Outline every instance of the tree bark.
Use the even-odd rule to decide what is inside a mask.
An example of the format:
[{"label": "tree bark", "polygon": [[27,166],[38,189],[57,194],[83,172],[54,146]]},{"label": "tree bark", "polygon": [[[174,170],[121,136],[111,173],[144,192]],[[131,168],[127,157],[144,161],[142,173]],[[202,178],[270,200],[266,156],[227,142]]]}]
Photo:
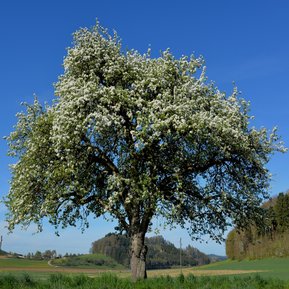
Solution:
[{"label": "tree bark", "polygon": [[131,267],[132,279],[135,281],[141,279],[145,279],[147,278],[146,267],[146,263],[147,247],[144,243],[145,238],[145,234],[143,233],[136,233],[131,236]]}]

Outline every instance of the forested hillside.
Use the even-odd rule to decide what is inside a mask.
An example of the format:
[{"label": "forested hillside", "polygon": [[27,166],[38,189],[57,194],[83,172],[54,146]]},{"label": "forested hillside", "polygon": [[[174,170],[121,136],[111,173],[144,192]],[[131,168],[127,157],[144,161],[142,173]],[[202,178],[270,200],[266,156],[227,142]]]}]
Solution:
[{"label": "forested hillside", "polygon": [[233,229],[228,235],[226,242],[226,252],[228,257],[232,259],[241,259],[248,258],[252,259],[270,257],[280,257],[289,256],[289,190],[285,193],[281,193],[264,204],[263,206],[266,212],[263,224],[253,226],[249,227],[245,230],[239,231],[237,229]]},{"label": "forested hillside", "polygon": [[[147,265],[147,269],[171,268],[171,267],[180,265],[180,250],[174,246],[171,242],[167,241],[161,236],[154,236],[156,237],[146,238],[146,245],[148,246]],[[119,263],[129,267],[130,255],[129,257],[130,245],[129,240],[126,236],[113,234],[110,233],[103,238],[92,243],[91,253],[102,253],[115,259]],[[192,246],[188,246],[187,248],[181,250],[182,266],[193,266],[211,263],[209,257]]]}]

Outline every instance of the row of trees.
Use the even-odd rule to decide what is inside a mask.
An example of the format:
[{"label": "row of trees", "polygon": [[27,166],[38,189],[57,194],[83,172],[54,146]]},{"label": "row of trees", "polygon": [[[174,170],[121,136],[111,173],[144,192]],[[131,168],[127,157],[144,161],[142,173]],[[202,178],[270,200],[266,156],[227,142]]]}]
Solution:
[{"label": "row of trees", "polygon": [[44,259],[54,259],[58,258],[58,259],[63,257],[68,258],[72,258],[81,256],[84,254],[68,253],[66,252],[64,255],[60,254],[57,253],[56,250],[46,250],[43,252],[42,252],[38,250],[35,252],[30,252],[23,256],[26,258],[31,259],[39,259],[37,260]]},{"label": "row of trees", "polygon": [[[180,250],[177,248],[170,242],[166,240],[161,236],[156,236],[154,237],[146,238],[145,243],[148,249],[147,260],[147,268],[150,269],[171,268],[169,267],[180,265]],[[92,243],[91,253],[100,253],[111,257],[128,268],[130,265],[130,242],[129,238],[123,235],[110,234]],[[193,266],[211,263],[209,257],[192,246],[188,246],[187,248],[181,250],[182,266]]]},{"label": "row of trees", "polygon": [[226,242],[226,252],[228,257],[234,259],[255,258],[259,258],[275,256],[289,256],[289,191],[286,193],[281,193],[276,197],[273,198],[262,206],[265,210],[265,214],[263,220],[263,222],[252,225],[247,228],[242,230],[234,229],[229,233]]},{"label": "row of trees", "polygon": [[31,252],[29,252],[26,256],[25,254],[25,258],[37,260],[40,260],[47,259],[45,260],[54,259],[61,256],[57,255],[57,254],[56,250],[46,250],[43,252],[37,250],[35,253]]}]

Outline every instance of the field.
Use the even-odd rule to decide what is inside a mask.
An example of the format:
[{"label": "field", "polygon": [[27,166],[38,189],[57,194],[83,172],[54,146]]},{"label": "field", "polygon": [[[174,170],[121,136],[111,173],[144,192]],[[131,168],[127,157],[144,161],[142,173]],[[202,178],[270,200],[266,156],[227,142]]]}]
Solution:
[{"label": "field", "polygon": [[[34,276],[42,278],[52,273],[66,273],[73,274],[82,273],[93,277],[105,272],[112,272],[116,274],[120,277],[130,277],[130,271],[118,265],[112,267],[95,265],[93,263],[85,266],[81,263],[77,266],[72,266],[73,262],[64,263],[63,260],[56,260],[52,263],[44,260],[32,260],[12,258],[0,258],[0,273],[5,273],[12,272],[19,275],[25,272],[28,272]],[[220,262],[213,265],[200,267],[167,269],[159,270],[148,270],[148,277],[153,277],[168,276],[175,277],[181,274],[185,275],[192,274],[195,276],[217,276],[243,274],[262,273],[263,269],[249,268],[239,268],[235,266],[231,267],[228,262]],[[94,256],[84,255],[78,258],[81,260],[91,258]],[[58,266],[63,265],[65,266]]]},{"label": "field", "polygon": [[245,270],[243,271],[251,270],[255,270],[259,271],[258,275],[265,278],[276,278],[284,280],[289,281],[289,257],[283,258],[273,258],[253,260],[233,261],[229,260],[221,262],[211,264],[201,267],[202,269],[211,271],[218,270],[216,271],[223,270]]},{"label": "field", "polygon": [[46,260],[33,260],[13,258],[5,258],[1,257],[0,260],[0,275],[7,275],[7,273],[13,273],[13,275],[18,276],[22,275],[25,273],[29,273],[29,275],[36,279],[46,279],[49,275],[62,273],[67,274],[85,274],[92,277],[97,276],[102,273],[113,272],[117,274],[129,274],[128,270],[124,270],[123,267],[116,266],[113,268],[109,268],[106,266],[90,265],[92,266],[84,266],[82,265],[73,267],[71,266],[63,266],[65,267],[58,266],[59,264],[52,265],[51,263]]},{"label": "field", "polygon": [[[179,275],[181,273],[185,275],[192,274],[195,276],[216,276],[257,274],[265,278],[278,278],[284,280],[289,281],[289,276],[288,272],[289,264],[289,258],[274,258],[270,259],[234,261],[229,260],[215,263],[199,267],[167,269],[161,270],[148,270],[148,277],[170,276],[174,277]],[[52,263],[44,260],[32,260],[12,258],[0,258],[0,273],[10,272],[19,273],[28,272],[34,275],[48,275],[52,273],[71,273],[69,274],[83,273],[93,277],[105,272],[112,272],[121,277],[129,277],[131,272],[119,265],[115,265],[112,267],[96,265],[92,263],[88,266],[81,264],[77,266],[68,265],[63,267],[59,266],[64,261],[55,261],[50,265]],[[84,255],[79,258],[82,259],[92,259],[93,255]]]},{"label": "field", "polygon": [[[192,274],[195,276],[214,276],[259,274],[262,277],[269,278],[271,277],[289,281],[289,258],[272,258],[272,259],[233,261],[229,260],[215,263],[199,267],[167,269],[161,270],[148,270],[148,277],[170,276],[174,277],[179,275],[181,273],[185,275]],[[83,273],[92,276],[98,275],[104,272],[112,272],[121,277],[127,277],[131,274],[128,270],[119,265],[116,265],[112,267],[95,265],[96,264],[74,266],[63,263],[63,261],[55,261],[50,265],[52,263],[44,260],[32,260],[12,258],[0,258],[0,273],[10,272],[17,273],[29,272],[33,275],[47,275],[53,273]],[[92,259],[93,255],[84,255],[79,259]],[[57,266],[61,264],[65,266]]]},{"label": "field", "polygon": [[200,289],[205,288],[244,289],[276,289],[289,288],[289,278],[288,274],[289,262],[289,258],[256,260],[252,261],[224,261],[200,267],[186,268],[179,268],[163,270],[152,270],[148,271],[149,280],[135,284],[130,282],[130,271],[123,269],[113,269],[115,270],[102,269],[98,266],[91,268],[71,267],[54,267],[49,265],[47,261],[40,260],[40,261],[33,260],[6,258],[0,258],[0,288],[8,289],[21,288],[44,288],[62,289],[75,288],[90,289],[95,288],[118,289],[127,288],[144,289],[148,288],[159,289],[164,288],[169,289],[180,288]]}]

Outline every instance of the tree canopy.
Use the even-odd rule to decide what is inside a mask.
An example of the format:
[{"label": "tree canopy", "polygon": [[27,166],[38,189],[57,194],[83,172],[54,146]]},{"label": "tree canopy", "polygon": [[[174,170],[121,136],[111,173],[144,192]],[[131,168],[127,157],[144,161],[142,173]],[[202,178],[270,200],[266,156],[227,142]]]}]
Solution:
[{"label": "tree canopy", "polygon": [[214,240],[221,240],[223,231],[232,223],[242,226],[256,215],[256,210],[267,193],[270,176],[266,166],[273,151],[285,151],[274,130],[270,133],[264,128],[259,130],[250,126],[249,103],[239,97],[237,88],[228,96],[207,80],[202,58],[184,56],[177,60],[168,49],[157,58],[152,58],[150,51],[142,55],[135,50],[124,50],[116,33],[112,35],[98,24],[91,29],[81,29],[74,34],[74,41],[64,60],[64,71],[55,86],[56,99],[53,105],[42,107],[36,98],[32,105],[26,104],[27,111],[19,114],[17,126],[7,139],[10,147],[10,155],[18,157],[18,162],[12,166],[11,187],[6,202],[9,209],[8,220],[10,230],[17,224],[27,225],[34,221],[41,231],[44,217],[57,227],[81,224],[84,229],[88,224],[88,215],[92,213],[96,218],[107,213],[118,221],[117,230],[126,232],[132,239],[132,256],[136,256],[136,264],[145,259],[144,236],[151,226],[152,217],[163,216],[168,225],[178,224],[187,229],[192,237],[196,238],[208,233]]}]

